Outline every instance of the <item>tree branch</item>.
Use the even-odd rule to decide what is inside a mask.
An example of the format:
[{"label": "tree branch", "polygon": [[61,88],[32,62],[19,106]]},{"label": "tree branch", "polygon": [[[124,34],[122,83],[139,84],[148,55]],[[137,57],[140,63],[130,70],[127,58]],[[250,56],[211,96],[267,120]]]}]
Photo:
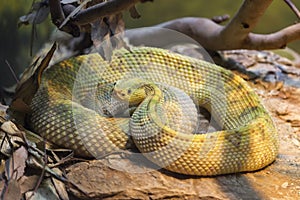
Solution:
[{"label": "tree branch", "polygon": [[86,9],[81,11],[77,14],[71,19],[72,22],[78,25],[84,25],[94,21],[102,17],[104,17],[122,12],[122,11],[130,9],[131,7],[139,2],[144,2],[141,0],[109,0],[111,1],[106,1],[102,3],[92,6]]},{"label": "tree branch", "polygon": [[269,34],[256,34],[250,33],[248,37],[244,42],[245,43],[241,46],[244,47],[248,49],[256,49],[260,50],[269,49],[276,49],[283,48],[289,43],[293,41],[298,40],[300,39],[300,24],[298,23],[285,28],[277,32]]},{"label": "tree branch", "polygon": [[[66,26],[61,27],[61,26],[65,19],[65,10],[67,10],[69,12],[67,9],[63,9],[62,4],[61,6],[60,0],[49,0],[49,5],[51,16],[52,21],[54,25],[55,25],[61,30],[71,34],[75,37],[79,37],[80,33],[80,30],[78,26],[74,24],[70,23]],[[65,8],[70,8],[71,6],[71,5],[69,6],[65,6]]]},{"label": "tree branch", "polygon": [[233,41],[232,39],[234,35],[234,38],[235,42],[239,43],[243,41],[254,28],[273,0],[245,0],[240,8],[236,14],[228,24],[224,27],[220,33],[220,37],[222,38],[223,44],[226,49],[226,46],[231,46]]},{"label": "tree branch", "polygon": [[268,49],[276,49],[285,47],[289,43],[296,40],[300,40],[300,24],[296,24],[288,27],[277,32],[269,34],[260,34],[248,33],[245,38],[238,40],[236,39],[235,35],[231,34],[231,37],[226,38],[226,40],[224,43],[224,35],[221,34],[225,27],[217,24],[208,19],[204,18],[195,18],[190,17],[186,18],[181,18],[166,22],[155,26],[156,28],[143,29],[139,29],[130,31],[130,33],[126,35],[130,41],[135,41],[134,44],[138,46],[138,43],[142,44],[149,37],[155,38],[155,36],[159,36],[161,30],[158,28],[165,28],[177,31],[182,33],[192,38],[204,47],[204,48],[212,50],[219,50],[242,49],[255,49],[259,50]]},{"label": "tree branch", "polygon": [[[177,19],[157,25],[154,27],[166,28],[180,32],[192,38],[202,45],[204,48],[212,50],[246,49],[276,49],[285,47],[290,42],[300,39],[300,24],[294,25],[279,31],[275,33],[262,35],[263,34],[255,34],[251,32],[255,27],[266,10],[272,2],[272,0],[245,0],[237,13],[229,23],[225,26],[221,26],[205,18],[183,18]],[[147,34],[155,35],[159,29],[142,29],[142,31],[136,33],[132,32],[128,35],[129,39],[135,39],[135,41],[144,41],[143,37],[145,38]]]},{"label": "tree branch", "polygon": [[[272,49],[283,48],[290,42],[300,39],[300,25],[296,24],[271,34],[257,34],[251,33],[262,16],[273,0],[245,0],[239,10],[229,23],[225,26],[219,25],[208,19],[191,17],[177,19],[153,26],[156,28],[148,29],[140,29],[135,31],[131,31],[127,36],[135,41],[139,41],[142,43],[151,37],[157,35],[161,32],[158,28],[164,28],[174,30],[182,33],[192,38],[202,45],[205,49],[216,50],[241,49]],[[79,29],[78,27],[92,22],[98,19],[119,13],[124,10],[128,10],[137,3],[141,2],[152,1],[150,0],[108,0],[80,11],[70,19],[69,25],[73,25],[75,28]],[[58,0],[49,0],[51,9],[51,1],[53,9],[51,11],[51,15],[56,14],[58,19],[61,20],[67,13],[61,13],[61,7],[58,6]],[[55,7],[59,11],[53,11]]]}]

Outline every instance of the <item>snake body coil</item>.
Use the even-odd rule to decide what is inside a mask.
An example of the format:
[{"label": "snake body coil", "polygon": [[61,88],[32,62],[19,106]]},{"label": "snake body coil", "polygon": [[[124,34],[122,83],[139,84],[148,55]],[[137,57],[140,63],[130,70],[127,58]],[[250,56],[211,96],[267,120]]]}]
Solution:
[{"label": "snake body coil", "polygon": [[[129,51],[124,49],[114,51],[111,61],[105,61],[97,54],[92,54],[75,57],[58,63],[52,66],[43,74],[41,84],[31,103],[32,113],[30,120],[34,130],[50,141],[60,146],[72,149],[77,155],[99,157],[126,147],[130,134],[141,152],[151,161],[164,168],[178,173],[204,176],[258,170],[273,162],[278,154],[278,134],[272,120],[255,93],[244,80],[227,70],[213,64],[173,53],[166,50],[146,47],[133,48]],[[124,103],[114,103],[112,91],[119,80],[129,80],[138,77],[161,85],[171,86],[185,92],[198,105],[207,108],[222,127],[222,131],[203,134],[189,134],[191,129],[187,122],[177,129],[173,128],[172,112],[176,114],[171,105],[165,110],[170,110],[171,114],[167,115],[170,125],[162,122],[163,111],[156,103],[159,99],[155,100],[153,95],[146,96],[133,113],[131,119],[117,118],[111,116],[115,109],[126,107]],[[123,127],[124,123],[130,129],[128,134]],[[180,117],[186,111],[177,112]],[[190,107],[187,103],[186,109]]]}]

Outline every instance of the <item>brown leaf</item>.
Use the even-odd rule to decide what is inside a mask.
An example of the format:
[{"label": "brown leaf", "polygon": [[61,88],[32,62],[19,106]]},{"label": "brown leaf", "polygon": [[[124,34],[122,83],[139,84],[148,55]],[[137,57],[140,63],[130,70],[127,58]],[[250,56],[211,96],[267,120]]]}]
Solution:
[{"label": "brown leaf", "polygon": [[1,129],[5,132],[11,135],[17,135],[21,137],[22,137],[22,133],[21,135],[20,131],[15,124],[11,121],[6,121],[1,125]]},{"label": "brown leaf", "polygon": [[21,143],[22,145],[24,142],[23,138],[24,134],[24,132],[20,131],[14,123],[10,121],[6,121],[4,122],[3,122],[0,128],[0,132],[1,146],[0,152],[7,156],[10,156],[13,150],[19,148]]},{"label": "brown leaf", "polygon": [[129,9],[130,15],[131,17],[135,19],[137,19],[141,17],[141,16],[138,12],[135,6],[133,6]]},{"label": "brown leaf", "polygon": [[0,102],[0,123],[2,123],[6,121],[6,111],[7,113],[8,106],[2,105]]},{"label": "brown leaf", "polygon": [[[5,162],[6,161],[2,160],[0,162],[0,174],[2,174],[5,170]],[[0,189],[1,187],[2,189],[1,184],[0,185]],[[0,183],[3,183],[1,181]]]},{"label": "brown leaf", "polygon": [[40,176],[36,175],[31,175],[33,176],[22,176],[18,181],[20,185],[20,189],[22,194],[29,191],[34,189],[38,181]]},{"label": "brown leaf", "polygon": [[118,14],[105,17],[100,21],[101,22],[97,21],[92,23],[91,36],[92,41],[98,52],[104,59],[109,60],[111,59],[112,52],[114,49],[118,49],[122,47],[128,48],[126,44],[123,40],[123,35],[125,27],[125,25],[121,13]]},{"label": "brown leaf", "polygon": [[[30,108],[29,106],[33,97],[37,90],[38,89],[41,78],[43,71],[47,68],[50,61],[56,49],[56,43],[54,43],[52,47],[47,54],[43,59],[37,68],[34,64],[26,70],[16,89],[16,93],[15,94],[12,102],[10,108],[11,111],[20,113],[30,113]],[[35,65],[37,62],[36,60]]]},{"label": "brown leaf", "polygon": [[[15,110],[16,110],[22,113],[30,113],[31,111],[30,106],[24,102],[24,100],[20,98],[16,98],[18,99],[13,100],[10,106],[12,108]],[[30,88],[34,91],[38,90],[36,89],[38,88],[32,87]]]},{"label": "brown leaf", "polygon": [[19,18],[18,27],[19,27],[22,25],[35,24],[39,24],[46,20],[49,14],[50,10],[48,5],[42,2],[38,2],[33,4],[30,12],[26,15],[22,16]]},{"label": "brown leaf", "polygon": [[7,187],[3,189],[5,190],[1,191],[4,192],[3,196],[3,200],[18,200],[22,198],[22,196],[19,183],[15,180],[13,179],[11,179],[8,183]]},{"label": "brown leaf", "polygon": [[55,190],[55,189],[51,181],[52,180],[48,178],[44,178],[42,182],[38,189],[34,192],[30,191],[25,193],[26,200],[27,199],[33,200],[48,199],[59,199],[59,197]]},{"label": "brown leaf", "polygon": [[[62,200],[69,200],[67,190],[66,192],[66,187],[64,183],[60,181],[55,178],[52,178],[52,179],[54,186],[55,187],[58,194]],[[62,176],[62,171],[57,168],[53,168],[52,170],[60,176]]]},{"label": "brown leaf", "polygon": [[25,170],[27,157],[28,157],[28,153],[25,147],[21,146],[20,148],[16,150],[13,154],[6,162],[6,169],[5,173],[8,180],[14,179],[17,180],[21,177],[23,176]]}]

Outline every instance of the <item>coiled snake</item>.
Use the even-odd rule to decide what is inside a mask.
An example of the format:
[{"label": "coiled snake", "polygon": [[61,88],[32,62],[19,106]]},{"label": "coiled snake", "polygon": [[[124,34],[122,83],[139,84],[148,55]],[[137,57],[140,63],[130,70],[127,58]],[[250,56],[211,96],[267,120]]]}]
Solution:
[{"label": "coiled snake", "polygon": [[[184,174],[204,176],[258,170],[273,162],[278,154],[278,134],[271,118],[261,103],[258,97],[245,81],[231,72],[213,64],[160,49],[147,47],[134,47],[129,50],[115,50],[110,61],[105,61],[96,53],[71,58],[55,64],[43,73],[41,84],[31,103],[32,113],[30,120],[33,129],[47,139],[62,147],[73,149],[77,155],[99,157],[125,148],[130,136],[140,151],[150,160],[158,165],[171,171]],[[192,134],[195,126],[194,121],[191,116],[195,115],[195,105],[207,108],[222,128],[220,131],[204,134]],[[123,116],[130,112],[131,117],[126,119]]]}]

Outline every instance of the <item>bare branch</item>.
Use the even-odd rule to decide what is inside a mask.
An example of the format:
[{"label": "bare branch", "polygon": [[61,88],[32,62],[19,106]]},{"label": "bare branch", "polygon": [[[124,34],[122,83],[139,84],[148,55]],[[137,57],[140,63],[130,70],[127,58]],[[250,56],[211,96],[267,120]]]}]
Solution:
[{"label": "bare branch", "polygon": [[[242,6],[232,20],[225,26],[221,26],[205,18],[181,18],[157,25],[156,27],[168,28],[186,34],[198,42],[204,47],[208,49],[215,50],[238,49],[244,48],[245,49],[275,49],[284,47],[288,43],[295,40],[300,39],[300,25],[295,25],[272,34],[263,35],[251,33],[262,16],[268,7],[272,2],[272,0],[244,0]],[[134,37],[140,37],[137,33]]]},{"label": "bare branch", "polygon": [[293,41],[298,40],[300,39],[300,24],[298,23],[299,24],[292,25],[277,32],[270,34],[262,35],[264,34],[256,34],[250,33],[247,39],[243,45],[241,46],[249,49],[256,49],[260,50],[267,49],[276,49],[283,48],[289,43]]},{"label": "bare branch", "polygon": [[[202,45],[204,48],[214,50],[241,49],[274,49],[281,48],[287,45],[287,43],[300,39],[300,25],[298,24],[291,26],[274,33],[268,34],[257,34],[251,33],[268,7],[272,2],[272,0],[245,0],[239,10],[230,22],[226,26],[222,26],[208,19],[191,17],[176,19],[154,26],[157,28],[166,28],[180,32],[192,38]],[[79,27],[90,23],[100,18],[118,14],[124,10],[132,9],[135,4],[152,0],[110,0],[92,6],[80,11],[72,17],[68,23],[63,28],[71,30],[75,27],[78,31],[73,32],[73,36],[79,31]],[[66,14],[71,12],[74,8],[62,9],[60,5],[58,7],[59,0],[49,0],[52,15],[57,15],[56,19],[62,20]],[[155,29],[142,29],[138,31],[131,31],[129,35],[126,35],[131,39],[143,42],[142,38],[157,35],[155,32],[160,30],[153,28]],[[55,7],[59,10],[53,11]],[[287,3],[291,1],[286,0]]]},{"label": "bare branch", "polygon": [[80,34],[80,30],[78,26],[73,24],[69,24],[66,26],[61,27],[62,24],[65,20],[65,16],[64,11],[61,5],[60,0],[49,0],[49,5],[51,16],[52,22],[61,30],[71,34],[75,37],[78,37]]},{"label": "bare branch", "polygon": [[223,44],[226,48],[227,45],[230,46],[232,42],[232,38],[234,37],[236,42],[240,43],[242,41],[247,37],[249,33],[253,30],[260,19],[273,0],[245,0],[239,10],[229,23],[224,27],[220,33],[220,37],[222,38]]},{"label": "bare branch", "polygon": [[[204,48],[214,50],[246,49],[255,49],[259,50],[266,49],[276,49],[285,47],[289,43],[296,40],[300,40],[300,24],[296,24],[286,28],[274,33],[268,34],[257,34],[251,33],[247,34],[244,39],[237,40],[234,34],[233,34],[224,41],[224,37],[221,33],[224,27],[217,24],[208,19],[204,18],[195,18],[189,17],[187,18],[181,18],[166,22],[155,26],[157,28],[165,28],[177,31],[182,33],[192,38],[202,45]],[[142,43],[149,35],[153,36],[157,34],[161,30],[153,28],[155,29],[139,29],[135,31],[131,31],[127,36],[130,40],[140,41]]]},{"label": "bare branch", "polygon": [[141,0],[109,0],[111,1],[106,1],[102,3],[92,6],[86,9],[81,11],[71,19],[72,22],[78,25],[84,25],[94,21],[100,18],[100,17],[104,17],[110,15],[119,13],[130,8],[139,2],[141,2]]}]

